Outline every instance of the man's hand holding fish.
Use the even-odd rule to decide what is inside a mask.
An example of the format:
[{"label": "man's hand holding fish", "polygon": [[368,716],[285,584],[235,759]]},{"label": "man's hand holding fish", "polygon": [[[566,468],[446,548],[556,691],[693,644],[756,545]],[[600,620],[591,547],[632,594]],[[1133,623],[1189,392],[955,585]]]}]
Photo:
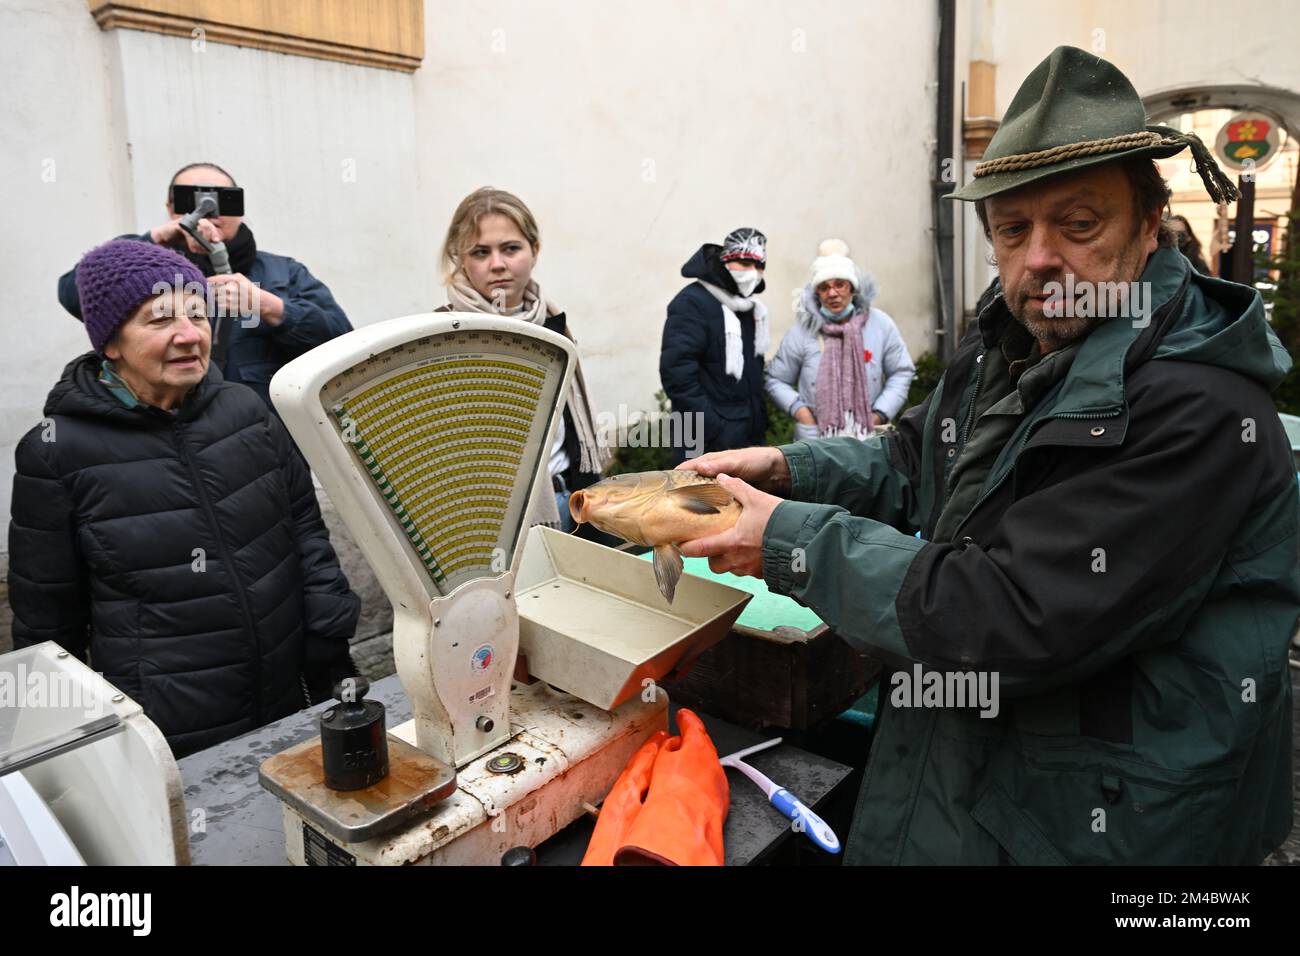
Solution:
[{"label": "man's hand holding fish", "polygon": [[708,557],[711,570],[761,578],[763,574],[763,542],[765,529],[773,512],[783,499],[759,490],[738,478],[719,473],[716,480],[743,508],[739,518],[732,527],[722,532],[682,543],[679,550],[685,557]]},{"label": "man's hand holding fish", "polygon": [[736,460],[748,452],[767,452],[766,448],[703,457],[716,465],[707,476],[694,468],[615,475],[570,495],[569,510],[576,524],[589,523],[628,542],[652,548],[655,576],[666,601],[671,604],[683,569],[681,544],[694,541],[695,549],[684,552],[692,556],[710,556],[713,570],[761,576],[763,530],[781,498],[760,491],[739,478],[717,473],[718,459],[741,465],[746,474],[759,481],[778,482],[780,473],[770,456],[749,456],[752,461]]},{"label": "man's hand holding fish", "polygon": [[761,491],[782,496],[788,495],[791,487],[791,476],[785,457],[778,448],[759,446],[708,453],[683,462],[677,466],[677,470],[691,471],[706,478],[714,478],[724,474],[743,481]]}]

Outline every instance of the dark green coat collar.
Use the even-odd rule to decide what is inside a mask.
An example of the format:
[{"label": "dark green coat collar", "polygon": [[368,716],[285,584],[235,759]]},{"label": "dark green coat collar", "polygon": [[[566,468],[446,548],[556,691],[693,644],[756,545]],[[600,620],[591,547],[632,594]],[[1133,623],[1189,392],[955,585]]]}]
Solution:
[{"label": "dark green coat collar", "polygon": [[[1126,372],[1150,356],[1161,335],[1179,318],[1190,273],[1190,264],[1181,254],[1169,247],[1160,247],[1150,256],[1139,281],[1151,283],[1151,315],[1142,327],[1127,319],[1112,319],[1093,330],[1082,343],[1054,403],[1056,413],[1094,413],[1119,410],[1124,404],[1124,381]],[[1009,322],[1014,322],[998,287],[1000,293],[979,317],[980,334],[986,350],[1000,341]]]}]

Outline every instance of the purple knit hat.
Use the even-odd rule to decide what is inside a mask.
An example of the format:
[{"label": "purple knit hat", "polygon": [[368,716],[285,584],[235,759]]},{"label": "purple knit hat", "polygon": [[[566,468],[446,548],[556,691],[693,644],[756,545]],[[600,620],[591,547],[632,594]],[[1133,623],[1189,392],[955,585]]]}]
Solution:
[{"label": "purple knit hat", "polygon": [[207,288],[205,277],[191,261],[173,250],[144,241],[121,239],[102,244],[84,255],[77,266],[76,281],[84,323],[94,350],[102,355],[104,345],[142,303],[158,294],[156,287],[160,283],[170,288],[196,283],[205,296]]}]

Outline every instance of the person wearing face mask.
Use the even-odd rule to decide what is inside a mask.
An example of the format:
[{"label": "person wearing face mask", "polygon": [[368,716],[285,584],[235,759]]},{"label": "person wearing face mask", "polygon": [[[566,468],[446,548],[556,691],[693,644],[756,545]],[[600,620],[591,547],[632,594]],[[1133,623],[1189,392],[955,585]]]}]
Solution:
[{"label": "person wearing face mask", "polygon": [[842,434],[864,437],[893,419],[904,406],[916,369],[896,325],[888,314],[872,305],[877,293],[876,282],[850,259],[848,246],[840,240],[827,240],[820,244],[811,279],[796,304],[796,324],[787,332],[766,372],[766,389],[775,404],[795,419],[795,440]]},{"label": "person wearing face mask", "polygon": [[756,229],[745,227],[732,231],[721,246],[705,242],[681,269],[682,276],[693,280],[669,304],[661,342],[660,379],[675,414],[699,416],[697,427],[681,429],[682,444],[673,443],[674,464],[703,452],[737,448],[763,443],[767,422],[763,393],[763,369],[770,338],[766,306],[754,296],[765,289],[766,236]]},{"label": "person wearing face mask", "polygon": [[[507,191],[484,186],[463,199],[453,214],[442,250],[442,276],[449,302],[437,310],[511,316],[572,338],[565,313],[545,297],[532,275],[540,252],[540,232],[534,216],[522,200]],[[567,504],[570,494],[599,480],[613,453],[600,442],[595,426],[596,418],[580,363],[575,372],[545,472],[540,476],[530,507],[530,524],[544,524],[569,532],[575,527]],[[585,537],[606,538],[585,524],[578,532]]]}]

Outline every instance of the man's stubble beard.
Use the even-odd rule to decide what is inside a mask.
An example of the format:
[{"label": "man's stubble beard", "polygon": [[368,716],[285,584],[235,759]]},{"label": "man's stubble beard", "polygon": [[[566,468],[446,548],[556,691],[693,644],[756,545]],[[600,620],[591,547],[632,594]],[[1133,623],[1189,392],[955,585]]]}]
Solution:
[{"label": "man's stubble beard", "polygon": [[1110,316],[1070,317],[1048,318],[1038,311],[1027,308],[1022,300],[1020,308],[1012,310],[1013,317],[1029,332],[1045,351],[1053,351],[1084,338],[1102,323],[1108,320]]},{"label": "man's stubble beard", "polygon": [[[1028,307],[1029,296],[1043,294],[1045,286],[1053,282],[1066,286],[1066,272],[1056,272],[1051,274],[1028,276],[1022,281],[1013,298],[1006,301],[1014,319],[1030,333],[1044,351],[1053,351],[1083,339],[1099,326],[1115,316],[1104,315],[1047,317],[1043,312]],[[1101,283],[1136,281],[1145,267],[1146,257],[1139,248],[1136,252],[1127,252],[1118,262],[1111,276],[1096,280],[1098,287]],[[1075,274],[1074,284],[1077,291],[1083,281]],[[1067,303],[1062,301],[1057,308],[1067,312]],[[1100,303],[1100,297],[1094,293],[1094,304]]]}]

